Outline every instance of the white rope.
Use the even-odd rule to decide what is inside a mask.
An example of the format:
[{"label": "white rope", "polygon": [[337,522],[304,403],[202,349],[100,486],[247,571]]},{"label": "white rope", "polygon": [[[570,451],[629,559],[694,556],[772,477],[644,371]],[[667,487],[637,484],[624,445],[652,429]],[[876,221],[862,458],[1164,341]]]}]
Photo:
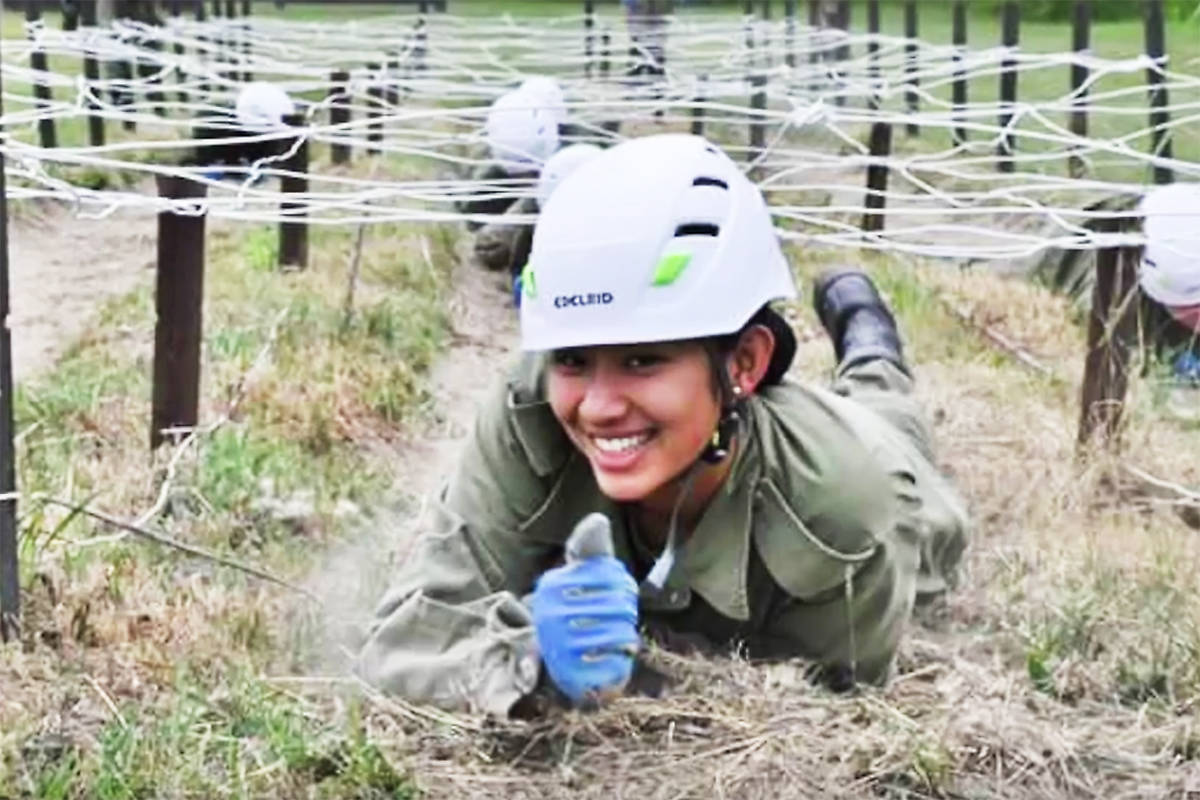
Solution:
[{"label": "white rope", "polygon": [[[593,141],[620,141],[605,124],[637,125],[645,132],[687,129],[700,114],[708,136],[755,171],[785,239],[956,258],[1023,258],[1050,248],[1084,249],[1139,241],[1138,234],[1096,234],[1086,224],[1112,213],[1086,209],[1102,198],[1140,192],[1154,167],[1169,167],[1182,180],[1200,180],[1200,163],[1145,152],[1151,135],[1144,73],[1160,71],[1169,97],[1167,133],[1192,129],[1200,119],[1200,78],[1147,58],[1105,59],[1092,52],[1033,53],[1002,47],[962,48],[885,35],[869,36],[794,24],[689,12],[674,19],[665,40],[665,75],[627,77],[632,44],[621,20],[602,17],[592,32],[592,59],[585,57],[582,16],[463,18],[440,14],[426,18],[422,43],[412,14],[342,22],[291,22],[266,18],[170,20],[162,28],[129,22],[68,32],[28,25],[25,39],[3,41],[4,126],[9,198],[67,201],[88,218],[169,210],[253,222],[275,222],[302,212],[314,226],[493,218],[456,212],[455,202],[475,195],[523,197],[534,191],[530,180],[479,181],[465,176],[488,161],[481,129],[490,102],[531,74],[554,74],[566,90],[571,121]],[[290,174],[282,157],[223,170],[236,181],[205,178],[206,170],[172,164],[199,145],[246,144],[284,138],[293,149],[299,135],[309,142],[311,156],[334,144],[411,159],[428,180],[375,180],[312,169],[305,193],[283,195],[276,179]],[[283,133],[245,135],[226,116],[247,74],[279,84],[297,100],[307,125]],[[947,98],[954,81],[995,82],[1009,63],[1021,82],[1051,73],[1063,88],[1058,96],[1002,104],[977,99],[958,109]],[[91,189],[70,180],[82,169],[122,171],[136,178],[177,174],[207,183],[207,198],[174,201],[123,189]],[[865,212],[865,171],[872,162],[889,166],[885,231],[864,235],[856,224]],[[1088,68],[1086,108],[1091,130],[1113,134],[1077,136],[1065,122],[1078,107],[1066,75],[1075,63]],[[135,122],[140,139],[118,136],[99,148],[80,144],[88,114],[103,117],[112,135],[118,122]],[[893,125],[893,154],[881,159],[868,155],[865,132],[876,121]],[[63,147],[42,150],[35,143],[38,122],[47,118],[59,124]],[[80,64],[69,72],[34,72],[27,63],[36,49],[56,64]],[[1007,136],[1015,139],[1011,174],[996,171],[997,149]],[[752,75],[760,75],[768,107],[759,113],[748,108]],[[334,89],[354,117],[340,126],[328,123]],[[748,124],[760,120],[766,146],[749,161]],[[230,128],[226,139],[192,139],[197,116],[214,129]],[[81,74],[84,55],[97,59],[101,78],[89,82]],[[1068,177],[1067,158],[1084,163],[1090,178]],[[34,83],[49,87],[55,99],[40,103],[31,96]],[[329,74],[341,68],[350,74],[346,86],[334,87]],[[920,139],[905,137],[906,124],[920,125]],[[854,57],[836,62],[835,55],[848,45]],[[634,58],[649,58],[645,44],[634,47]],[[907,96],[916,95],[920,111],[908,111]],[[966,131],[968,141],[955,143],[953,131]],[[600,75],[607,52],[608,77]]]}]

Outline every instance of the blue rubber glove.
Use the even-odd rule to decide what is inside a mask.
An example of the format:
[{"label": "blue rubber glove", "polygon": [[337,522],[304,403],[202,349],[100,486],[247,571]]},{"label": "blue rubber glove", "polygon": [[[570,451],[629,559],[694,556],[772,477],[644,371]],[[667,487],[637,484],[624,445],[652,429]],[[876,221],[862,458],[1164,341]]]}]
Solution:
[{"label": "blue rubber glove", "polygon": [[1189,350],[1180,354],[1176,359],[1174,363],[1174,370],[1176,378],[1192,383],[1200,384],[1200,358]]},{"label": "blue rubber glove", "polygon": [[608,543],[608,553],[578,555],[568,542],[568,564],[547,571],[537,580],[532,599],[532,612],[536,635],[543,662],[551,680],[576,705],[603,693],[622,689],[631,676],[639,641],[637,630],[638,612],[638,591],[636,583],[622,562],[611,555],[611,537],[607,518],[594,513],[580,522],[572,539],[581,532],[594,534],[601,524]]}]

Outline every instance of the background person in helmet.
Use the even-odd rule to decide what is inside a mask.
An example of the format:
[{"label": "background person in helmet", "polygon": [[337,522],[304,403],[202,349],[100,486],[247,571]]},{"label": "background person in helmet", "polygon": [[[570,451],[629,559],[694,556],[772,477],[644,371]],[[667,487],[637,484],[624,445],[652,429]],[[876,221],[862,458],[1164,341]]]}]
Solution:
[{"label": "background person in helmet", "polygon": [[[480,264],[491,270],[510,268],[515,264],[518,271],[527,258],[533,223],[512,220],[538,214],[537,198],[526,196],[515,200],[510,196],[490,198],[485,204],[459,206],[465,210],[474,209],[476,213],[502,214],[503,218],[480,225],[475,238],[475,255]],[[596,147],[585,142],[593,136],[582,127],[569,122],[563,92],[556,80],[544,76],[534,76],[523,82],[517,91],[518,95],[527,98],[526,107],[535,107],[544,111],[553,119],[557,132],[555,148]],[[475,180],[529,179],[537,170],[540,182],[541,167],[548,159],[551,149],[538,165],[518,164],[516,173],[512,173],[513,165],[506,165],[498,158],[476,172]],[[524,148],[541,152],[548,151],[548,144],[530,139]]]},{"label": "background person in helmet", "polygon": [[[544,164],[539,174],[535,198],[534,213],[538,213],[546,205],[557,186],[571,173],[601,152],[599,147],[589,144],[575,144],[562,148]],[[512,241],[509,268],[514,294],[514,304],[519,308],[522,291],[521,272],[528,261],[532,246],[534,224],[527,223],[517,226]]]},{"label": "background person in helmet", "polygon": [[[186,164],[210,167],[248,167],[261,160],[279,155],[286,144],[282,139],[243,142],[217,141],[250,137],[286,128],[285,116],[295,113],[295,105],[287,93],[277,85],[259,80],[243,86],[239,92],[233,110],[199,119],[193,128],[192,137],[202,141],[185,161]],[[220,178],[224,172],[218,168],[210,173],[211,177]]]},{"label": "background person in helmet", "polygon": [[[530,86],[527,84],[498,98],[490,108],[485,125],[485,133],[490,159],[472,172],[470,180],[491,185],[457,204],[462,213],[498,215],[511,211],[513,215],[537,213],[531,198],[518,197],[537,176],[541,166],[559,147],[559,125],[565,113],[561,92],[554,93],[549,86],[535,82]],[[478,231],[475,241],[475,255],[482,265],[489,269],[502,269],[508,266],[512,238],[515,234],[507,223],[487,223],[471,219],[467,224],[469,229]],[[556,89],[558,85],[546,79]]]},{"label": "background person in helmet", "polygon": [[641,635],[746,651],[752,658],[805,657],[833,684],[885,680],[917,595],[935,596],[950,586],[965,542],[966,516],[959,498],[934,466],[892,316],[865,275],[854,270],[826,275],[813,297],[840,364],[832,390],[800,383],[785,377],[796,347],[790,329],[768,304],[796,293],[762,196],[726,155],[696,136],[668,135],[627,141],[587,161],[561,183],[537,223],[521,309],[522,360],[483,408],[458,466],[431,504],[432,518],[384,600],[359,660],[360,673],[383,689],[436,704],[503,713],[552,685],[576,703],[619,689],[629,680]]},{"label": "background person in helmet", "polygon": [[1151,344],[1158,360],[1170,364],[1175,376],[1193,385],[1200,385],[1200,184],[1175,184],[1154,189],[1147,193],[1139,207],[1144,220],[1145,245],[1139,271],[1139,284],[1145,299],[1141,306],[1141,340]]},{"label": "background person in helmet", "polygon": [[[1146,241],[1139,270],[1139,283],[1137,339],[1126,344],[1139,349],[1146,345],[1146,367],[1156,362],[1168,365],[1175,377],[1188,384],[1200,383],[1200,230],[1200,184],[1180,183],[1150,189],[1140,197],[1119,196],[1093,209],[1142,217]],[[1039,269],[1037,277],[1052,288],[1069,296],[1075,307],[1085,314],[1090,307],[1095,283],[1095,252],[1066,251],[1058,261],[1048,262]]]}]

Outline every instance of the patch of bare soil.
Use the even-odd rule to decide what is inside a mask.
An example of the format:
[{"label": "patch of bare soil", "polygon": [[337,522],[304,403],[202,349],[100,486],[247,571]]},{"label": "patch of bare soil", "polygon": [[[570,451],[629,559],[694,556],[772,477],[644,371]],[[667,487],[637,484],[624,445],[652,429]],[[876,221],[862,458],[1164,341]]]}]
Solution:
[{"label": "patch of bare soil", "polygon": [[52,365],[70,343],[78,340],[95,318],[102,301],[125,293],[153,278],[156,247],[156,218],[150,214],[94,220],[75,217],[70,208],[58,203],[24,207],[10,220],[8,231],[10,299],[11,313],[9,323],[12,339],[14,379],[19,382]]},{"label": "patch of bare soil", "polygon": [[511,359],[518,337],[518,318],[508,293],[503,287],[504,276],[486,270],[464,258],[453,275],[453,292],[448,302],[450,324],[449,345],[431,372],[429,386],[435,411],[429,422],[414,433],[402,456],[402,484],[414,497],[423,497],[435,488],[452,468],[462,442],[470,432],[478,407]]}]

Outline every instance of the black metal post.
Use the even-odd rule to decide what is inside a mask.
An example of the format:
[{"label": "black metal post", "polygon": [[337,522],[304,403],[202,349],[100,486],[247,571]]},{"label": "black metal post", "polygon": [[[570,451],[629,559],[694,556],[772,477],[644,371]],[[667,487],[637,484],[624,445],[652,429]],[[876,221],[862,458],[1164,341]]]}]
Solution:
[{"label": "black metal post", "polygon": [[[1147,68],[1147,81],[1150,88],[1150,122],[1152,142],[1151,152],[1154,156],[1168,159],[1173,158],[1172,142],[1167,127],[1171,121],[1168,109],[1168,93],[1165,76],[1161,70],[1165,68],[1165,38],[1163,4],[1162,0],[1144,0],[1145,41],[1146,53],[1159,66]],[[1155,164],[1153,174],[1155,184],[1170,184],[1175,179],[1171,167]]]},{"label": "black metal post", "polygon": [[[1086,138],[1088,130],[1088,91],[1085,85],[1089,77],[1090,70],[1086,64],[1077,62],[1072,64],[1071,73],[1072,102],[1073,108],[1070,118],[1070,129],[1073,134]],[[1073,11],[1073,50],[1077,58],[1082,59],[1090,48],[1091,10],[1091,0],[1075,0]],[[1068,160],[1068,173],[1074,177],[1082,177],[1085,170],[1084,161],[1073,153]]]},{"label": "black metal post", "polygon": [[705,124],[703,104],[705,100],[703,88],[707,79],[707,75],[700,75],[698,78],[698,89],[694,104],[691,109],[691,134],[698,136],[703,136]]},{"label": "black metal post", "polygon": [[867,0],[868,30],[868,73],[871,90],[868,101],[869,108],[875,110],[879,108],[879,94],[876,90],[880,75],[879,60],[880,6],[879,0]]},{"label": "black metal post", "polygon": [[611,43],[611,34],[606,26],[601,35],[601,52],[600,73],[602,80],[607,81],[610,75]]},{"label": "black metal post", "polygon": [[865,199],[865,206],[868,210],[863,214],[862,229],[866,232],[876,232],[884,230],[885,218],[886,196],[889,169],[886,160],[891,154],[892,130],[891,124],[884,122],[877,122],[872,125],[869,143],[869,150],[872,160],[867,169],[867,191]]},{"label": "black metal post", "polygon": [[[301,202],[282,202],[281,210],[286,220],[280,223],[278,260],[279,266],[300,269],[306,268],[308,263],[308,231],[306,205]],[[285,165],[285,170],[295,174],[282,176],[281,191],[285,194],[300,194],[308,192],[308,138],[303,138]],[[304,117],[300,114],[284,116],[284,122],[290,126],[298,127],[304,125]]]},{"label": "black metal post", "polygon": [[[51,87],[47,81],[48,71],[47,55],[40,46],[32,49],[30,56],[31,67],[35,72],[33,89],[37,107],[42,114],[46,114],[53,99]],[[39,143],[41,147],[49,149],[58,147],[55,121],[52,117],[42,116],[38,120]],[[37,0],[25,0],[25,20],[31,26],[41,22],[41,6]]]},{"label": "black metal post", "polygon": [[960,125],[968,98],[966,76],[962,66],[967,44],[967,32],[965,0],[954,0],[952,28],[952,39],[955,50],[953,58],[955,63],[954,80],[952,86],[952,101],[955,111],[956,126],[953,132],[953,141],[955,145],[961,145],[967,141],[967,130]]},{"label": "black metal post", "polygon": [[796,65],[795,54],[796,0],[785,0],[785,43],[784,47],[785,53],[784,57],[786,66],[793,69]]},{"label": "black metal post", "polygon": [[[330,104],[330,123],[334,126],[343,126],[351,121],[351,111],[348,94],[350,75],[346,70],[338,70],[331,73]],[[344,164],[349,163],[351,156],[351,148],[349,144],[334,143],[331,148],[331,160],[333,164]],[[346,137],[350,133],[344,128],[340,128],[332,132],[335,137]]]},{"label": "black metal post", "polygon": [[1017,0],[1007,0],[1003,8],[1002,43],[1006,50],[1001,67],[999,92],[1000,104],[999,125],[1001,129],[1000,140],[998,144],[998,155],[997,168],[1003,172],[1013,172],[1015,165],[1012,157],[1015,147],[1015,136],[1005,130],[1013,121],[1017,92],[1018,73],[1016,69],[1016,61],[1012,54],[1019,46],[1020,18],[1020,7]]},{"label": "black metal post", "polygon": [[[155,347],[154,354],[150,446],[152,450],[167,440],[166,429],[194,427],[198,421],[205,251],[205,216],[164,211],[158,215]],[[159,174],[155,177],[160,197],[171,199],[203,198],[207,192],[204,184],[184,177]]]},{"label": "black metal post", "polygon": [[584,67],[585,77],[590,80],[593,75],[594,36],[595,18],[594,0],[584,0]]},{"label": "black metal post", "polygon": [[[906,107],[913,120],[919,111],[919,96],[915,89],[919,86],[918,63],[919,56],[918,41],[918,8],[916,0],[905,0],[905,70],[907,74],[907,83],[912,89],[906,91]],[[907,135],[914,136],[919,135],[920,129],[916,122],[910,121],[906,126]]]},{"label": "black metal post", "polygon": [[[18,636],[20,628],[20,607],[19,556],[17,544],[17,513],[13,404],[13,386],[10,325],[4,323],[0,328],[0,640],[7,641]],[[4,156],[0,153],[0,320],[8,320],[10,313],[5,166]]]},{"label": "black metal post", "polygon": [[[89,110],[97,111],[101,106],[98,96],[99,89],[97,88],[100,78],[100,67],[93,48],[89,47],[85,52],[83,65],[87,98],[86,103]],[[103,117],[96,113],[89,113],[88,118],[89,145],[95,147],[103,146],[105,142],[105,122]],[[97,23],[96,4],[91,2],[85,2],[81,9],[81,21],[85,27],[95,27]]]},{"label": "black metal post", "polygon": [[381,153],[381,149],[378,145],[382,140],[382,124],[380,120],[383,97],[383,89],[380,79],[381,64],[377,62],[369,62],[367,66],[369,83],[367,88],[368,102],[368,140],[371,144],[368,149],[368,154],[377,155]]}]

